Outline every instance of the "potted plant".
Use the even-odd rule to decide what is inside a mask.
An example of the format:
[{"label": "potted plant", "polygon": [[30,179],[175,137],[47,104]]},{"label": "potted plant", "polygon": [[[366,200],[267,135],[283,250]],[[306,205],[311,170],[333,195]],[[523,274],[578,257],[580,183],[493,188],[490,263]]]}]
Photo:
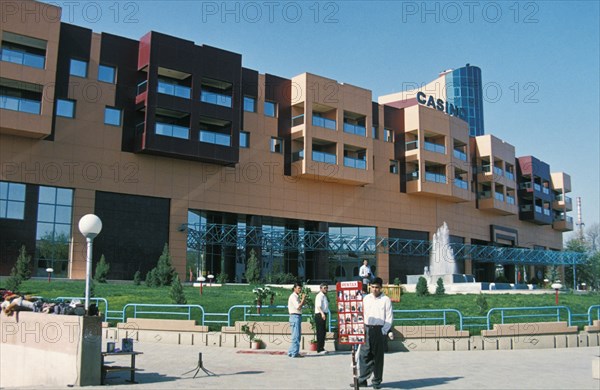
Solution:
[{"label": "potted plant", "polygon": [[317,347],[318,343],[317,344],[316,327],[316,322],[314,316],[310,316],[308,320],[310,324],[313,335],[312,339],[310,341],[309,346],[309,350],[312,351],[317,351]]},{"label": "potted plant", "polygon": [[251,344],[251,348],[254,349],[262,349],[263,345],[261,339],[257,337],[255,332],[254,331],[254,324],[252,328],[251,328],[246,324],[242,325],[241,329],[248,337]]}]

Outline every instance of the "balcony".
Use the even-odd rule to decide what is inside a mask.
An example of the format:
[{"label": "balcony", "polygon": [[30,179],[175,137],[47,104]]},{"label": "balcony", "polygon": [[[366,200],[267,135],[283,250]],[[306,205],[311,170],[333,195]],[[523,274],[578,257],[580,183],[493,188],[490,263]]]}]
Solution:
[{"label": "balcony", "polygon": [[504,195],[503,193],[495,192],[494,193],[494,198],[499,201],[502,202],[504,202]]},{"label": "balcony", "polygon": [[8,96],[0,95],[0,108],[3,109],[22,112],[32,114],[40,115],[41,109],[41,102],[39,101],[23,98]]},{"label": "balcony", "polygon": [[[514,202],[514,198],[507,195],[505,196],[502,194],[494,191],[494,195],[492,198],[492,191],[480,191],[478,194],[478,209],[483,210],[497,214],[502,215],[513,215],[517,214],[518,210]],[[512,204],[511,202],[509,199],[512,199]]]},{"label": "balcony", "polygon": [[548,195],[549,193],[550,195],[550,191],[548,187],[542,187],[542,191],[543,193]]},{"label": "balcony", "polygon": [[463,161],[467,161],[467,157],[466,153],[463,152],[459,150],[455,149],[453,151],[453,155],[454,157]]},{"label": "balcony", "polygon": [[415,181],[419,180],[419,171],[413,171],[415,172],[407,173],[406,176],[406,181]]},{"label": "balcony", "polygon": [[229,134],[225,134],[219,133],[203,130],[201,130],[199,137],[200,142],[209,143],[224,146],[231,146],[231,137]]},{"label": "balcony", "polygon": [[317,116],[313,115],[312,120],[312,124],[313,126],[326,128],[335,131],[337,128],[336,122],[337,121],[319,116]]},{"label": "balcony", "polygon": [[573,218],[569,216],[558,216],[552,223],[552,228],[555,230],[561,231],[563,232],[568,231],[572,231],[573,229]]},{"label": "balcony", "polygon": [[298,150],[300,151],[294,152],[292,154],[292,162],[299,161],[304,159],[304,150]]},{"label": "balcony", "polygon": [[292,127],[299,126],[304,124],[304,114],[302,114],[292,118]]},{"label": "balcony", "polygon": [[503,169],[496,166],[494,166],[493,169],[494,175],[498,177],[499,177],[503,176],[504,171]]},{"label": "balcony", "polygon": [[[157,92],[163,94],[180,97],[183,98],[190,99],[191,95],[191,88],[186,86],[180,85],[176,83],[158,79],[160,80],[158,82]],[[140,84],[138,87],[138,94],[140,94]]]},{"label": "balcony", "polygon": [[459,188],[466,190],[468,190],[468,185],[467,181],[463,180],[460,178],[455,178],[454,181],[454,185]]},{"label": "balcony", "polygon": [[447,180],[447,179],[446,175],[437,173],[429,172],[425,171],[425,180],[429,182],[433,182],[437,183],[446,184]]},{"label": "balcony", "polygon": [[440,145],[426,141],[424,143],[424,149],[433,152],[441,154],[445,154],[446,153],[446,149],[444,145]]},{"label": "balcony", "polygon": [[515,205],[516,203],[515,197],[508,195],[506,197],[506,203],[510,205]]},{"label": "balcony", "polygon": [[45,69],[45,56],[27,52],[28,51],[11,48],[7,48],[3,47],[0,51],[0,60],[5,62],[9,62],[40,69]]},{"label": "balcony", "polygon": [[504,174],[506,178],[512,181],[514,181],[515,180],[514,173],[513,173],[509,171],[505,171]]},{"label": "balcony", "polygon": [[348,123],[344,122],[344,132],[347,133],[353,134],[364,137],[366,136],[366,130],[365,126],[355,125]]},{"label": "balcony", "polygon": [[344,166],[353,168],[366,170],[366,160],[356,158],[348,157],[344,157]]},{"label": "balcony", "polygon": [[419,147],[419,141],[417,140],[413,140],[415,141],[409,141],[405,143],[405,145],[406,151],[417,150]]},{"label": "balcony", "polygon": [[533,183],[533,186],[534,190],[540,192],[541,190],[541,185],[536,183]]},{"label": "balcony", "polygon": [[189,128],[181,126],[164,123],[156,122],[155,133],[158,135],[166,136],[176,138],[185,139],[189,139]]},{"label": "balcony", "polygon": [[314,151],[312,153],[312,160],[317,162],[321,162],[329,164],[336,164],[336,155],[334,154],[324,152]]},{"label": "balcony", "polygon": [[231,96],[214,92],[202,90],[201,93],[201,102],[232,108],[232,98]]},{"label": "balcony", "polygon": [[563,195],[564,194],[557,194],[553,203],[553,209],[558,210],[572,211],[572,201],[571,197]]}]

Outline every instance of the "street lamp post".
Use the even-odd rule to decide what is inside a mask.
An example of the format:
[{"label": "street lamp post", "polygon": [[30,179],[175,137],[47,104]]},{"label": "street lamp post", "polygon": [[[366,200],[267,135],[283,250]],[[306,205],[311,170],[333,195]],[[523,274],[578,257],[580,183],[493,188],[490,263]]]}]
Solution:
[{"label": "street lamp post", "polygon": [[51,275],[54,271],[52,267],[51,269],[50,267],[46,269],[46,271],[48,275],[48,283],[52,282],[51,281]]},{"label": "street lamp post", "polygon": [[559,301],[559,289],[563,288],[562,287],[562,283],[561,285],[560,280],[556,280],[551,286],[551,288],[555,289],[555,304],[558,305]]},{"label": "street lamp post", "polygon": [[93,214],[87,214],[82,217],[79,222],[79,230],[86,239],[87,244],[86,267],[85,303],[85,310],[87,315],[89,307],[90,289],[90,285],[92,262],[92,257],[93,239],[102,231],[102,223],[99,217]]}]

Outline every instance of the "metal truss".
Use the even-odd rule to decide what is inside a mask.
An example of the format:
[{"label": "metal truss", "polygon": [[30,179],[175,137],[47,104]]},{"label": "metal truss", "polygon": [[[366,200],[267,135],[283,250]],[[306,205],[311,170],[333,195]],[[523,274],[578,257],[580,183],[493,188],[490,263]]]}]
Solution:
[{"label": "metal truss", "polygon": [[[242,249],[249,247],[259,247],[269,252],[298,251],[326,251],[331,255],[344,254],[352,256],[371,255],[378,253],[385,253],[391,255],[416,256],[429,256],[433,246],[432,241],[414,240],[384,237],[368,237],[299,230],[265,229],[261,227],[217,224],[188,225],[188,248],[201,251],[207,246],[221,246]],[[543,264],[547,265],[580,264],[585,261],[585,253],[505,247],[450,243],[457,260],[468,259],[479,262],[490,262],[502,264]]]}]

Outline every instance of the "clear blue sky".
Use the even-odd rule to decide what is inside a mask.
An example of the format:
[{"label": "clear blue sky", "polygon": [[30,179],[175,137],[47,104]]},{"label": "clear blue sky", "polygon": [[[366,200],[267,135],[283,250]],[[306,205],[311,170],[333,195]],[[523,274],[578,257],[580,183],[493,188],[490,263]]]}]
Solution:
[{"label": "clear blue sky", "polygon": [[[468,63],[481,67],[485,92],[484,115],[486,131],[514,145],[518,156],[533,155],[551,165],[551,171],[563,171],[571,175],[574,207],[576,197],[582,196],[584,223],[589,226],[600,221],[600,118],[599,114],[600,66],[600,10],[598,1],[425,2],[421,1],[250,1],[243,2],[203,1],[91,1],[55,2],[63,7],[63,21],[87,27],[97,32],[105,32],[137,39],[152,30],[239,53],[243,55],[243,66],[267,73],[287,77],[309,72],[372,90],[374,97],[400,91],[409,83],[428,83],[444,69],[461,67]],[[576,221],[576,210],[570,213]]]}]

